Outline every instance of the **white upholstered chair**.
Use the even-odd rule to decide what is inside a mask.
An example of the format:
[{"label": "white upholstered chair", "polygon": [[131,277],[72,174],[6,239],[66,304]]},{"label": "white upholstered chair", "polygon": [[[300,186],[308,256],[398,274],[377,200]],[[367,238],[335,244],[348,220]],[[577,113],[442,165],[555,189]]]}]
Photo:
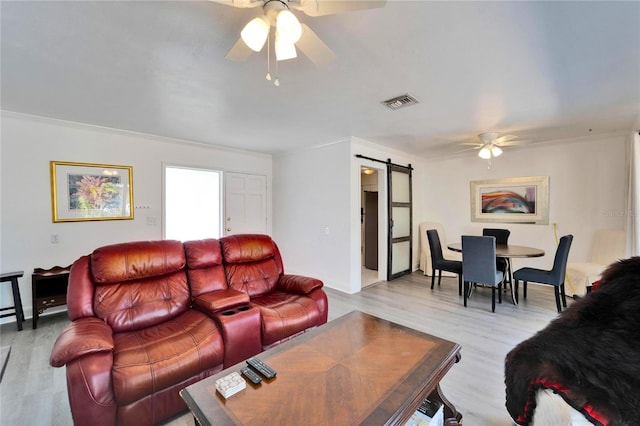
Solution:
[{"label": "white upholstered chair", "polygon": [[572,262],[568,263],[566,272],[568,277],[565,287],[566,295],[574,295],[581,296],[586,294],[586,287],[590,285],[595,281],[599,279],[601,274],[608,265],[620,259],[626,258],[626,233],[622,230],[598,230],[594,235],[590,248],[589,260],[586,262]]},{"label": "white upholstered chair", "polygon": [[[420,242],[420,262],[419,267],[423,272],[424,275],[431,276],[432,268],[430,250],[429,243],[428,243],[426,231],[430,229],[436,229],[440,238],[444,259],[462,261],[462,253],[451,251],[445,246],[452,241],[447,240],[444,231],[442,224],[434,222],[423,222],[419,224]],[[456,276],[454,273],[443,271],[442,276]]]}]

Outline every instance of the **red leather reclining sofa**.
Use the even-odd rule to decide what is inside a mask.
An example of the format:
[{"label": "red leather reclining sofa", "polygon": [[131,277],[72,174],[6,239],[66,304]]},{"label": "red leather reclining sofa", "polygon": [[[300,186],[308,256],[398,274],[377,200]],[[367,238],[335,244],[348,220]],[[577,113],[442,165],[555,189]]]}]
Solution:
[{"label": "red leather reclining sofa", "polygon": [[319,325],[326,323],[328,310],[327,299],[321,280],[285,274],[279,250],[270,237],[265,235],[238,235],[221,238],[186,242],[168,240],[124,243],[102,247],[76,261],[71,268],[67,297],[68,314],[72,322],[56,340],[49,363],[56,368],[66,365],[68,394],[74,423],[97,425],[155,424],[187,409],[178,393],[184,387]]}]

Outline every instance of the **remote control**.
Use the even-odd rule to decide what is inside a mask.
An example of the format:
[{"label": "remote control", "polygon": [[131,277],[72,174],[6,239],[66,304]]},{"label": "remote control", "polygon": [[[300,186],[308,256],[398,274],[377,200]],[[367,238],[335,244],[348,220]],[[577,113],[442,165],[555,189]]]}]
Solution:
[{"label": "remote control", "polygon": [[245,367],[240,370],[241,374],[251,382],[256,385],[260,383],[262,380],[259,375],[255,373],[252,369],[248,367]]},{"label": "remote control", "polygon": [[252,367],[256,370],[263,376],[268,379],[270,379],[276,376],[276,371],[267,365],[262,361],[256,357],[253,357],[246,360],[247,364]]}]

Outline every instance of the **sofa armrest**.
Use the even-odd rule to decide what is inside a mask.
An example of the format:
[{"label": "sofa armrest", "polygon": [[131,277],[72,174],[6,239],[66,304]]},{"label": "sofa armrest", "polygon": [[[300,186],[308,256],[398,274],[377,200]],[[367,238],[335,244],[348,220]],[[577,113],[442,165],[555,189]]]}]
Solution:
[{"label": "sofa armrest", "polygon": [[210,314],[244,304],[248,304],[250,300],[249,295],[241,291],[230,289],[222,290],[204,293],[194,298],[193,301],[194,306],[199,310],[205,313]]},{"label": "sofa armrest", "polygon": [[305,295],[310,293],[315,290],[323,287],[323,282],[318,279],[298,275],[284,274],[280,279],[277,285],[278,290],[290,293]]},{"label": "sofa armrest", "polygon": [[114,343],[112,329],[106,322],[94,317],[78,319],[66,327],[57,339],[52,350],[50,358],[50,365],[54,367],[61,367],[70,362],[78,358],[88,354],[100,352],[111,352],[114,348]]}]

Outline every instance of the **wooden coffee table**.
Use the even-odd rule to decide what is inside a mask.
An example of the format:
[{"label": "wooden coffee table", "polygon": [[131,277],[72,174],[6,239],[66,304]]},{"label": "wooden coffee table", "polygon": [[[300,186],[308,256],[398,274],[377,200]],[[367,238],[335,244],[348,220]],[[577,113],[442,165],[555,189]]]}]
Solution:
[{"label": "wooden coffee table", "polygon": [[302,425],[363,425],[404,424],[427,396],[442,402],[445,408],[445,424],[452,425],[460,424],[462,416],[442,394],[438,383],[460,358],[460,345],[355,310],[346,315],[262,353],[258,357],[278,372],[277,376],[256,386],[248,382],[245,389],[225,400],[215,389],[215,380],[241,368],[245,363],[238,364],[183,389],[180,393],[199,425],[293,424]]}]

